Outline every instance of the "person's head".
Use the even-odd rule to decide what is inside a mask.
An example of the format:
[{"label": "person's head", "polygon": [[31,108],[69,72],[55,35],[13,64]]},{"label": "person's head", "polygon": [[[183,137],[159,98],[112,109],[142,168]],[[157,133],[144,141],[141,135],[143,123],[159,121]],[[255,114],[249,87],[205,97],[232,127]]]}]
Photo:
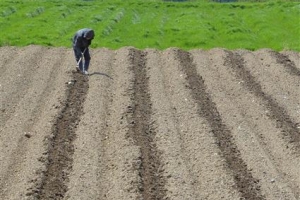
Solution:
[{"label": "person's head", "polygon": [[94,31],[91,29],[85,33],[84,38],[86,38],[88,40],[92,40],[94,37]]}]

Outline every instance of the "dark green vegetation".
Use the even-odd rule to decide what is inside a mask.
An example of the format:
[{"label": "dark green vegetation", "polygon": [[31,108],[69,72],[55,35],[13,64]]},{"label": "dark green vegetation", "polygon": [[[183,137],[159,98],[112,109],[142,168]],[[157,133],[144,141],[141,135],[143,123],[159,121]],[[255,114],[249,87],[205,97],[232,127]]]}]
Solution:
[{"label": "dark green vegetation", "polygon": [[115,0],[84,0],[66,0],[62,1],[54,0],[0,0],[0,46],[7,45],[23,46],[33,44],[52,46],[71,46],[71,39],[76,30],[86,27],[95,29],[96,36],[91,47],[106,47],[116,49],[125,46],[133,46],[139,48],[152,48],[165,49],[169,47],[178,47],[184,49],[223,47],[230,49],[243,48],[253,50],[263,48],[271,48],[275,50],[286,49],[300,51],[300,3],[283,1],[220,3],[216,3],[201,1],[179,2],[170,2],[154,0],[129,0],[125,1]]}]

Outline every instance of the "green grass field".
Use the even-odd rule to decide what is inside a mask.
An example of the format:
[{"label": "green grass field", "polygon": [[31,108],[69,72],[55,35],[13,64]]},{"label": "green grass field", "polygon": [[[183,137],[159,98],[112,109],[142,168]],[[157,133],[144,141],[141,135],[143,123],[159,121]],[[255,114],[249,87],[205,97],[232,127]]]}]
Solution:
[{"label": "green grass field", "polygon": [[133,46],[140,49],[149,48],[165,49],[169,47],[177,47],[188,50],[197,48],[206,49],[217,47],[232,49],[242,48],[252,50],[263,48],[270,48],[276,50],[291,50],[300,51],[300,2],[280,1],[252,2],[216,3],[196,0],[188,2],[166,2],[155,0],[84,0],[0,0],[0,45],[24,46],[34,44],[52,46],[62,46],[71,47],[71,38],[78,29],[88,27],[95,30],[96,35],[91,48],[102,47],[107,47],[111,49],[115,49],[125,46]]}]

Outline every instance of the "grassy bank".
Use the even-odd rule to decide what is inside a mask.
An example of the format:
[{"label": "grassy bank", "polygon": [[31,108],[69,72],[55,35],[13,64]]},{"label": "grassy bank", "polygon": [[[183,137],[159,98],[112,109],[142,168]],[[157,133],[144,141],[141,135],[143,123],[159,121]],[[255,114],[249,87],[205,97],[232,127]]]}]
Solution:
[{"label": "grassy bank", "polygon": [[222,47],[230,49],[243,48],[253,50],[263,48],[270,48],[276,50],[288,49],[300,52],[300,2],[281,2],[269,1],[261,3],[246,2],[219,4],[221,3],[208,3],[204,1],[178,2],[166,2],[154,0],[130,0],[126,1],[114,0],[106,1],[96,0],[92,1],[72,0],[59,1],[55,0],[1,0],[0,5],[0,46],[6,45],[23,46],[31,44],[54,46],[71,46],[71,38],[76,30],[85,27],[94,28],[96,36],[91,47],[106,47],[116,49],[125,46],[132,46],[143,49],[148,47],[162,49],[170,47],[179,47],[185,49]]}]

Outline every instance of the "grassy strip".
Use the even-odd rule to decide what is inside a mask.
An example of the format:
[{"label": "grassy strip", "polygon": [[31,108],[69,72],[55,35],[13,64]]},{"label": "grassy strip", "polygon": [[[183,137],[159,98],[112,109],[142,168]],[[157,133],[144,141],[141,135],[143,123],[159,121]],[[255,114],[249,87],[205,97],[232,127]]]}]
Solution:
[{"label": "grassy strip", "polygon": [[276,50],[286,49],[300,51],[300,2],[272,1],[261,3],[251,3],[247,2],[222,4],[218,3],[208,3],[203,0],[196,0],[188,2],[166,2],[155,0],[130,0],[126,1],[116,0],[107,1],[103,0],[66,0],[62,1],[54,0],[1,0],[0,5],[0,46],[6,45],[23,46],[34,44],[50,46],[71,46],[71,38],[76,30],[85,27],[94,28],[96,36],[91,47],[106,47],[116,49],[125,46],[133,46],[141,49],[148,48],[165,49],[169,47],[178,47],[184,49],[191,49],[196,48],[209,49],[215,47],[222,47],[230,49],[243,48],[253,50],[264,48],[270,48]]}]

